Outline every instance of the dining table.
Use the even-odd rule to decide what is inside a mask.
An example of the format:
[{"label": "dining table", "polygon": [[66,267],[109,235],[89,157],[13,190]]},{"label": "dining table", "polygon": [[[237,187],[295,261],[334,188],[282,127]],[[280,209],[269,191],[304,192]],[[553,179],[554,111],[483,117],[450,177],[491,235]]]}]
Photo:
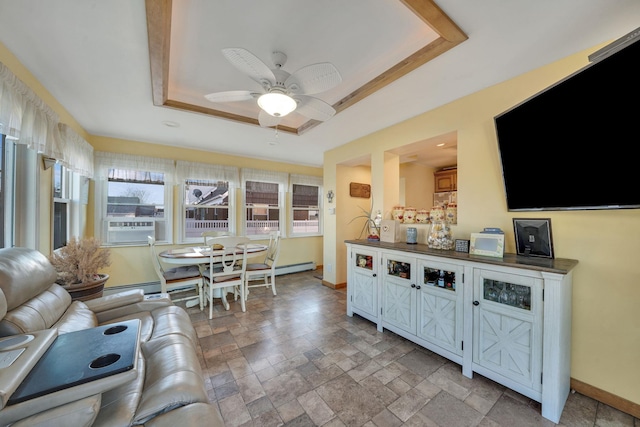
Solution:
[{"label": "dining table", "polygon": [[[159,253],[158,255],[163,263],[179,266],[198,265],[203,272],[209,265],[211,255],[213,255],[213,263],[217,263],[222,262],[222,256],[225,252],[225,249],[218,249],[214,250],[211,246],[200,246],[183,247],[165,250]],[[253,258],[267,252],[268,246],[263,244],[250,243],[246,243],[247,247],[247,258]],[[215,298],[221,298],[221,293],[220,289],[215,289],[213,294]],[[242,253],[245,243],[236,245],[238,253]],[[227,247],[227,254],[229,250]]]},{"label": "dining table", "polygon": [[[158,254],[163,263],[175,265],[195,265],[208,264],[212,254],[214,263],[222,261],[222,254],[225,253],[225,249],[218,249],[214,250],[211,246],[193,246],[191,247],[184,247],[165,250]],[[247,243],[247,258],[253,258],[267,252],[268,246],[263,244]],[[244,243],[236,246],[238,253],[242,252]]]}]

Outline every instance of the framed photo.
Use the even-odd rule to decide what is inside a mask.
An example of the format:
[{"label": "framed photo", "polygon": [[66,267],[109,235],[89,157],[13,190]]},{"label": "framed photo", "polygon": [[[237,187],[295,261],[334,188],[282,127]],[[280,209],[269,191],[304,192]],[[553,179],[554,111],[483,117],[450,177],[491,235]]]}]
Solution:
[{"label": "framed photo", "polygon": [[513,218],[517,254],[524,256],[531,256],[549,258],[554,258],[553,250],[551,226],[550,218],[540,219]]},{"label": "framed photo", "polygon": [[503,257],[504,253],[504,234],[500,233],[471,233],[469,252],[472,255],[476,255],[496,257]]}]

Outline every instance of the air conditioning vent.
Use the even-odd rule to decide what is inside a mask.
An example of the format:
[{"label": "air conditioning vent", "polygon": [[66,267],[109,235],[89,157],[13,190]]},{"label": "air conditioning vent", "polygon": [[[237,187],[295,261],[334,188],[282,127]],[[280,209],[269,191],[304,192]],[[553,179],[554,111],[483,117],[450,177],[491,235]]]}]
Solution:
[{"label": "air conditioning vent", "polygon": [[107,242],[112,244],[123,243],[147,243],[147,236],[155,237],[155,222],[146,218],[143,220],[136,220],[132,218],[122,218],[124,219],[112,220],[107,221],[106,228]]}]

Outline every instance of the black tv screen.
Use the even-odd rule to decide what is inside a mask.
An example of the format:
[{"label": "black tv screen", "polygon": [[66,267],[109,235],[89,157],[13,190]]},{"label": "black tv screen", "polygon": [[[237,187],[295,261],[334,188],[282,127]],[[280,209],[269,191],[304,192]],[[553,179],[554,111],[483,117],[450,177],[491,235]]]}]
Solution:
[{"label": "black tv screen", "polygon": [[640,145],[640,78],[637,65],[640,58],[640,37],[635,37],[632,42],[611,55],[590,64],[575,73],[494,118],[508,210],[515,211],[604,209],[640,208],[640,156],[636,153]]}]

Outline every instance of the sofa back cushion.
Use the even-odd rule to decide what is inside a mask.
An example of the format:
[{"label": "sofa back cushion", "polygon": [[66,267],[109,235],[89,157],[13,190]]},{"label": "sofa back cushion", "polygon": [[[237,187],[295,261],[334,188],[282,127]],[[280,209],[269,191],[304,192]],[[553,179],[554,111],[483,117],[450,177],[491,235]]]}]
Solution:
[{"label": "sofa back cushion", "polygon": [[57,280],[57,273],[46,256],[36,250],[20,247],[0,248],[0,288],[3,292],[7,308],[7,312],[13,310],[48,289]]}]

